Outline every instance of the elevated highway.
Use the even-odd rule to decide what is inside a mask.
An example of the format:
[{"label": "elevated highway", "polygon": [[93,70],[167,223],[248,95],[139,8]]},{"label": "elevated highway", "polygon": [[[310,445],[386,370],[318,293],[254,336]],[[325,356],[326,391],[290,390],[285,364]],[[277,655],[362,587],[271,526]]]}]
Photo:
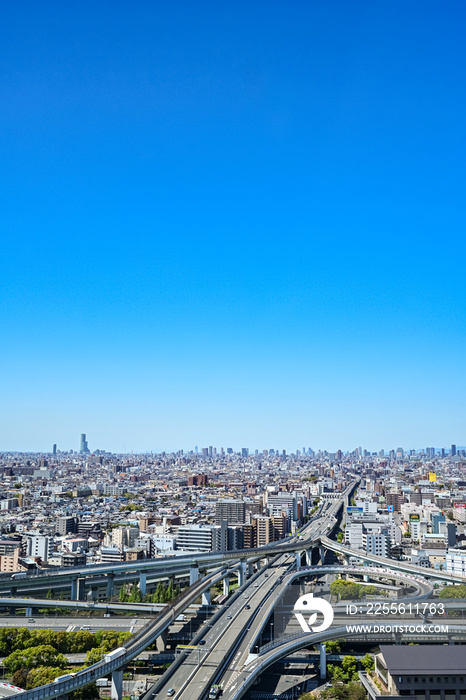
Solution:
[{"label": "elevated highway", "polygon": [[466,584],[466,577],[450,574],[444,571],[417,566],[405,561],[388,558],[373,554],[369,554],[361,550],[354,549],[330,539],[323,534],[319,539],[322,546],[326,549],[342,555],[346,558],[353,557],[368,563],[377,565],[387,567],[393,570],[437,580],[446,581],[453,583]]},{"label": "elevated highway", "polygon": [[[331,532],[336,524],[335,516],[342,505],[341,500],[321,508],[321,517],[314,518],[304,529],[307,535],[305,543],[295,537],[291,537],[285,542],[272,544],[268,547],[230,552],[214,553],[210,555],[187,556],[181,565],[190,567],[190,576],[192,584],[181,596],[161,612],[159,616],[131,639],[121,650],[118,656],[97,663],[84,670],[78,672],[70,678],[48,684],[22,694],[23,700],[50,700],[61,697],[106,675],[112,674],[112,698],[122,699],[122,680],[124,667],[155,641],[183,610],[218,581],[228,577],[230,570],[228,562],[237,567],[239,563],[243,572],[242,560],[254,561],[271,556],[277,557],[281,554],[307,550],[318,538],[320,531]],[[88,575],[91,568],[91,576],[95,573],[101,575],[106,572],[111,575],[115,572],[130,569],[144,575],[151,567],[169,566],[180,566],[180,561],[169,564],[154,560],[107,566],[89,567],[78,572]],[[198,581],[199,563],[213,565],[219,559],[223,566]],[[77,576],[77,572],[66,571],[47,575],[51,577],[64,576]],[[257,586],[254,578],[243,584],[240,594],[251,585]],[[345,499],[354,487],[352,484],[341,497]],[[22,586],[22,580],[14,579],[14,586]],[[260,571],[257,575],[267,577],[266,571]],[[241,610],[247,608],[241,605]]]},{"label": "elevated highway", "polygon": [[[252,658],[243,668],[237,670],[236,677],[223,689],[222,700],[240,700],[252,685],[270,666],[293,653],[307,647],[323,644],[327,641],[334,639],[357,639],[371,644],[388,643],[400,643],[400,636],[395,632],[380,632],[381,625],[370,620],[365,622],[366,632],[359,631],[349,632],[347,626],[340,626],[332,627],[319,634],[299,634],[293,637],[276,641],[264,647],[256,658]],[[448,625],[448,632],[433,632],[429,634],[421,633],[416,631],[403,633],[403,642],[414,643],[437,643],[466,642],[466,625]]]}]

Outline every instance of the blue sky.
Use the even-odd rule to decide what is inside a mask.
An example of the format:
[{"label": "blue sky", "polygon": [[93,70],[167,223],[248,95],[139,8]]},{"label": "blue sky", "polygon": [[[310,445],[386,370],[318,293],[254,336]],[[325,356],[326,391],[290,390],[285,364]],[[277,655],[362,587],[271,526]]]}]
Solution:
[{"label": "blue sky", "polygon": [[465,256],[464,3],[416,2],[185,2],[159,3],[141,2],[17,3],[4,8],[1,35],[0,223],[2,231],[1,316],[1,450],[78,449],[80,432],[87,432],[90,448],[130,451],[213,446],[336,449],[442,446],[465,443]]}]

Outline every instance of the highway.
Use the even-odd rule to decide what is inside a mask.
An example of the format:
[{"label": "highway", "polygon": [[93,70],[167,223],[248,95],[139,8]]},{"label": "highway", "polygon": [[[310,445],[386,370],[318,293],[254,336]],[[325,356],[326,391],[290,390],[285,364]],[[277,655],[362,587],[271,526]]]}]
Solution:
[{"label": "highway", "polygon": [[[194,602],[201,594],[230,573],[226,561],[219,569],[195,583],[176,600],[167,607],[159,616],[131,638],[120,652],[75,674],[72,678],[48,684],[22,694],[22,700],[47,700],[61,697],[106,675],[112,674],[112,697],[121,698],[122,688],[122,675],[124,667],[150,645],[174,620],[186,607]],[[261,600],[274,586],[260,583],[256,586],[257,575],[243,585],[242,589],[232,602],[224,606],[223,613],[224,621],[222,632],[226,628],[234,635],[240,629],[244,630],[250,619],[250,610],[240,604],[238,610],[227,612],[233,606],[244,591],[252,587],[259,588],[263,585]],[[289,538],[287,542],[253,550],[245,550],[215,554],[223,560],[234,561],[234,567],[238,566],[238,559],[261,559],[269,555],[295,551],[297,547],[297,538]],[[310,535],[302,545],[304,551],[317,537],[317,528],[329,534],[336,525],[335,515],[342,506],[342,501],[337,500],[330,504],[321,505],[319,511],[321,515],[306,526],[306,533]],[[269,580],[266,570],[260,570],[259,577]],[[207,655],[214,652],[217,644],[212,638],[212,647]],[[346,491],[342,498],[348,495],[354,487],[353,483]],[[225,646],[223,642],[218,646],[223,648],[223,657],[225,653]],[[197,570],[197,561],[191,556],[193,562]],[[225,620],[231,620],[231,624],[225,625]],[[197,676],[197,682],[201,682],[201,678]],[[200,559],[208,555],[200,555]],[[297,548],[301,548],[300,541]],[[131,563],[124,565],[131,567]]]},{"label": "highway", "polygon": [[[241,588],[233,602],[224,606],[224,612],[191,652],[173,669],[169,669],[158,683],[144,696],[144,700],[165,694],[170,688],[175,690],[174,700],[194,700],[204,698],[211,685],[221,678],[223,671],[228,669],[229,677],[235,675],[235,669],[242,666],[247,660],[251,648],[260,634],[282,592],[299,573],[285,581],[285,577],[291,567],[295,565],[297,559],[289,554],[280,556],[272,563]],[[332,528],[335,522],[335,515],[341,506],[341,502],[324,502],[319,510],[320,516],[317,520],[308,524],[300,533],[305,535],[306,541],[313,540],[322,528],[326,530]],[[294,549],[300,540],[295,537]]]}]

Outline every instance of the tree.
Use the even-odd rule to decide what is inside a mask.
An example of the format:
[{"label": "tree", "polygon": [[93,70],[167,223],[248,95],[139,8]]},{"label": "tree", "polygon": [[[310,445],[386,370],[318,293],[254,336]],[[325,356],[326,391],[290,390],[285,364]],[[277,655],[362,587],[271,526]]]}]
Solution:
[{"label": "tree", "polygon": [[329,654],[338,654],[341,652],[341,648],[342,644],[344,644],[346,640],[341,638],[341,639],[330,640],[325,642],[326,648],[326,653]]},{"label": "tree", "polygon": [[340,544],[343,540],[344,536],[343,532],[339,532],[337,535],[337,540]]},{"label": "tree", "polygon": [[446,586],[439,594],[439,598],[466,598],[466,585],[462,584],[460,585],[456,585]]},{"label": "tree", "polygon": [[92,683],[72,692],[69,696],[70,700],[96,700],[100,697],[99,692],[95,683]]},{"label": "tree", "polygon": [[367,653],[361,660],[361,664],[365,671],[370,671],[374,669],[374,660],[371,654]]},{"label": "tree", "polygon": [[354,680],[358,679],[357,668],[357,661],[355,657],[350,655],[348,655],[343,658],[342,663],[342,668],[345,674],[346,678]]},{"label": "tree", "polygon": [[63,673],[63,669],[60,667],[55,667],[42,666],[32,669],[21,668],[13,676],[13,683],[27,690],[33,689],[52,682]]},{"label": "tree", "polygon": [[50,645],[42,645],[15,651],[5,658],[4,665],[8,673],[12,674],[16,671],[22,668],[26,668],[30,669],[40,666],[53,666],[63,668],[67,662],[64,656],[58,653],[54,647]]}]

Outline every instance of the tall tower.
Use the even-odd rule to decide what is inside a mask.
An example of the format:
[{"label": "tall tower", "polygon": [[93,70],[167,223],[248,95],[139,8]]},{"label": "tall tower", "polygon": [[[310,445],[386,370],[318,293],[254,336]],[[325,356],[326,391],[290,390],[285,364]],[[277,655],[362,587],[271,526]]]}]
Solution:
[{"label": "tall tower", "polygon": [[86,439],[86,434],[81,434],[80,448],[80,452],[81,454],[85,454],[89,452],[88,445],[88,443]]},{"label": "tall tower", "polygon": [[55,444],[53,444],[53,456],[56,456],[57,452],[57,445]]}]

